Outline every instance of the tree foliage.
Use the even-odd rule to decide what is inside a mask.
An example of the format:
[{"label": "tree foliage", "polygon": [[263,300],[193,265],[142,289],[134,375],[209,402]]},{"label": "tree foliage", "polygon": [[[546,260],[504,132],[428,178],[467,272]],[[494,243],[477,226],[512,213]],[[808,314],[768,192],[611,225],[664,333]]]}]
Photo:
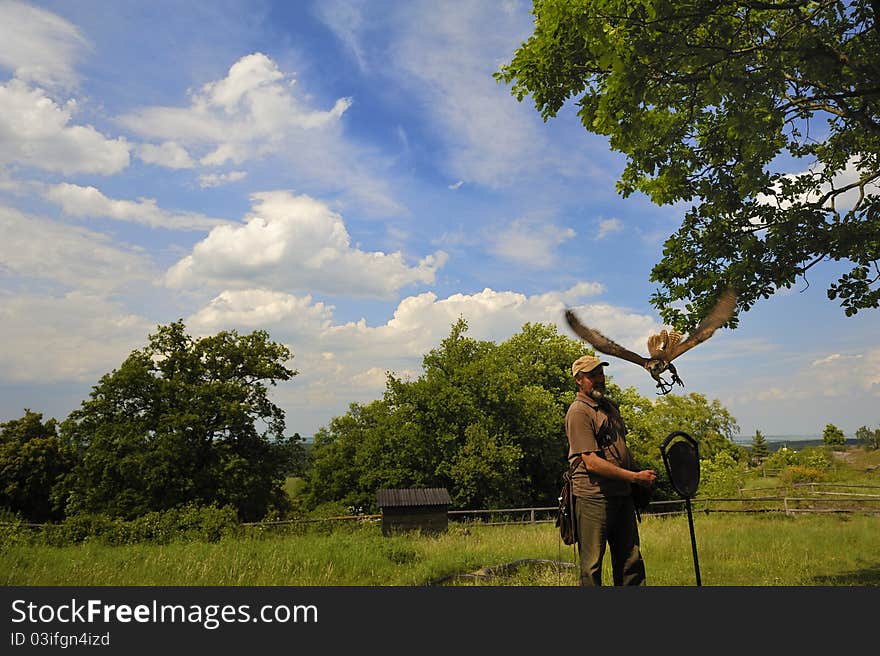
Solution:
[{"label": "tree foliage", "polygon": [[845,435],[843,431],[834,425],[829,423],[825,427],[823,431],[823,443],[827,446],[843,446],[845,443]]},{"label": "tree foliage", "polygon": [[653,0],[534,0],[534,33],[496,74],[520,101],[529,95],[546,121],[555,115],[569,99],[576,98],[579,117],[587,131],[607,136],[611,147],[628,158],[617,189],[625,196],[640,190],[658,204],[692,203],[679,230],[666,241],[662,260],[652,269],[651,279],[662,286],[651,299],[667,322],[681,329],[692,329],[727,283],[736,287],[741,311],[782,287],[789,287],[820,261],[844,261],[848,269],[827,291],[830,300],[838,299],[847,315],[880,305],[880,192],[880,25],[877,1],[708,2]]},{"label": "tree foliage", "polygon": [[763,434],[760,430],[756,430],[755,435],[750,446],[750,458],[755,463],[759,463],[768,457],[770,453],[769,447]]},{"label": "tree foliage", "polygon": [[697,442],[700,459],[712,463],[721,452],[727,456],[725,461],[741,462],[746,459],[746,451],[732,440],[740,431],[735,419],[717,400],[710,401],[703,395],[694,392],[684,396],[669,394],[651,400],[638,394],[634,388],[626,388],[619,393],[620,411],[628,429],[627,439],[635,459],[641,468],[653,468],[658,474],[658,497],[672,496],[672,487],[667,477],[659,446],[670,434],[677,431],[685,432]]},{"label": "tree foliage", "polygon": [[710,458],[701,458],[700,467],[699,496],[706,497],[727,497],[739,495],[745,480],[745,473],[744,464],[736,460],[727,451],[718,451]]},{"label": "tree foliage", "polygon": [[696,440],[701,458],[712,458],[717,452],[726,452],[735,460],[743,460],[744,450],[733,442],[733,438],[739,433],[739,428],[734,417],[716,400],[709,401],[704,395],[695,392],[682,396],[672,394],[661,396],[653,401],[637,394],[633,388],[627,388],[621,395],[621,413],[629,429],[628,440],[635,451],[647,453],[658,448],[660,443],[672,432],[683,431]]},{"label": "tree foliage", "polygon": [[63,493],[64,476],[70,472],[74,462],[74,452],[59,439],[56,420],[52,418],[43,423],[41,414],[26,409],[23,417],[0,424],[0,505],[33,522],[43,522],[62,518],[64,514]]},{"label": "tree foliage", "polygon": [[862,446],[870,450],[880,449],[880,428],[871,429],[866,426],[861,426],[856,432],[856,437]]},{"label": "tree foliage", "polygon": [[159,328],[144,348],[132,352],[119,368],[101,378],[89,398],[62,423],[62,434],[81,454],[70,480],[70,510],[130,518],[191,503],[235,507],[242,519],[261,519],[269,509],[283,504],[282,481],[291,456],[291,441],[284,438],[284,412],[269,399],[268,386],[297,374],[285,364],[292,356],[287,347],[270,341],[267,333],[259,330],[244,336],[230,330],[196,340],[188,335],[182,320]]}]

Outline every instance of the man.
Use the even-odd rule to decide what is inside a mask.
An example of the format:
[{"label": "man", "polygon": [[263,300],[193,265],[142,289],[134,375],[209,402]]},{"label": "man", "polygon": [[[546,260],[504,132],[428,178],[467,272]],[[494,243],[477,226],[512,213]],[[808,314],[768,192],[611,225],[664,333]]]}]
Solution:
[{"label": "man", "polygon": [[639,545],[639,533],[630,485],[635,484],[650,488],[657,479],[654,470],[634,471],[636,465],[625,441],[626,430],[617,407],[605,395],[605,367],[609,364],[594,356],[584,356],[573,362],[572,371],[577,387],[577,394],[566,415],[566,432],[569,444],[569,463],[581,459],[572,479],[572,490],[575,497],[575,512],[580,558],[580,585],[601,585],[602,563],[607,543],[610,548],[614,585],[642,585],[645,581],[645,569]]}]

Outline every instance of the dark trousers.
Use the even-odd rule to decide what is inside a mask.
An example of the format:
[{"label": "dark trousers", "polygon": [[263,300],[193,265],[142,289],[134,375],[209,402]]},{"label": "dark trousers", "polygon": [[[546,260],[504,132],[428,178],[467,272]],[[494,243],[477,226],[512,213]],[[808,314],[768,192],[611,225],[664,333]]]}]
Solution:
[{"label": "dark trousers", "polygon": [[645,581],[645,567],[640,551],[638,529],[634,506],[630,496],[595,498],[576,497],[576,515],[580,564],[580,585],[585,586],[602,586],[602,563],[607,542],[610,551],[614,586],[643,585]]}]

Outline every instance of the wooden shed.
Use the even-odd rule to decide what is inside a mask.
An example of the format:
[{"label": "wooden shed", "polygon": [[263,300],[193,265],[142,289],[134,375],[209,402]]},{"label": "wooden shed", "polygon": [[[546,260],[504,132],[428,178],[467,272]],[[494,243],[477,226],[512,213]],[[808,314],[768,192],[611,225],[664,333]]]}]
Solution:
[{"label": "wooden shed", "polygon": [[448,508],[451,503],[451,498],[446,488],[410,488],[408,489],[380,489],[377,493],[377,501],[382,513],[382,532],[386,537],[394,532],[417,531],[432,534],[442,533],[448,529]]}]

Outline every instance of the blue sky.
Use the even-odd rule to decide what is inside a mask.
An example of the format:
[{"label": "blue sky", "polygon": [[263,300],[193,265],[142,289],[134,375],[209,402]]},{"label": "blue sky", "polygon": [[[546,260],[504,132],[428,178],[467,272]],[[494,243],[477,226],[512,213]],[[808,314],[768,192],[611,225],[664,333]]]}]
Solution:
[{"label": "blue sky", "polygon": [[[356,402],[380,398],[387,370],[418,377],[422,356],[443,338],[459,315],[467,318],[472,338],[505,341],[527,321],[559,324],[566,305],[618,342],[643,353],[646,336],[662,326],[648,300],[655,287],[647,278],[685,208],[653,206],[643,195],[622,199],[614,192],[624,159],[580,126],[570,106],[546,124],[528,102],[519,103],[491,75],[531,33],[530,3],[512,1],[453,2],[328,0],[320,2],[0,1],[0,421],[20,417],[26,408],[61,419],[87,398],[92,386],[160,325],[182,318],[193,335],[264,329],[292,349],[298,376],[274,389],[274,399],[287,413],[288,431],[309,435]],[[699,392],[729,408],[744,435],[819,434],[827,422],[851,434],[861,425],[880,426],[880,322],[876,310],[848,318],[824,293],[838,266],[829,263],[791,290],[784,290],[742,316],[738,330],[724,330],[677,362],[687,392]],[[654,398],[652,380],[628,362],[614,361],[608,371],[616,382]]]}]

